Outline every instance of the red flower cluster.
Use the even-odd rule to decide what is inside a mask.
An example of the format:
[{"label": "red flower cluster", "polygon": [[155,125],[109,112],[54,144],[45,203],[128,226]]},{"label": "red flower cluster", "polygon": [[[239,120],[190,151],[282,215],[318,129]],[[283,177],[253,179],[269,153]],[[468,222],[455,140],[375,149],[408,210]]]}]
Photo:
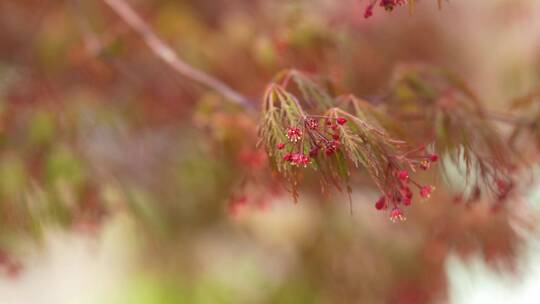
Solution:
[{"label": "red flower cluster", "polygon": [[335,118],[323,117],[305,117],[299,126],[290,126],[284,131],[289,143],[278,143],[275,147],[279,150],[287,150],[282,159],[294,166],[301,166],[306,167],[311,161],[311,159],[317,157],[322,150],[326,156],[331,156],[337,151],[340,145],[339,127],[347,123],[347,119],[340,117]]},{"label": "red flower cluster", "polygon": [[377,3],[387,11],[391,11],[397,6],[403,5],[408,1],[406,0],[372,0],[371,2],[366,8],[364,12],[364,17],[367,18],[371,17],[373,15],[373,11],[374,7]]},{"label": "red flower cluster", "polygon": [[[307,167],[314,158],[332,156],[339,150],[342,144],[341,133],[343,126],[347,123],[347,119],[343,117],[313,116],[304,116],[297,125],[289,126],[284,130],[284,134],[288,141],[276,144],[276,149],[283,152],[282,160],[296,167]],[[376,209],[383,210],[391,208],[390,217],[391,221],[406,220],[402,208],[412,205],[413,199],[413,187],[417,188],[418,193],[421,198],[428,199],[435,188],[429,185],[421,185],[411,178],[410,174],[418,169],[427,170],[438,160],[438,155],[426,153],[424,146],[401,155],[386,155],[387,165],[384,180],[377,183],[384,194],[375,204]]]},{"label": "red flower cluster", "polygon": [[[425,199],[429,198],[435,187],[428,185],[422,186],[411,178],[409,174],[410,172],[404,169],[391,169],[398,167],[392,162],[390,162],[389,167],[392,174],[389,179],[389,191],[378,199],[375,204],[375,208],[378,210],[385,210],[391,207],[390,218],[394,223],[398,220],[404,221],[406,218],[401,206],[409,207],[412,203],[413,193],[411,189],[411,185],[417,188],[421,198]],[[435,162],[438,160],[438,156],[434,154],[427,154],[415,160],[408,160],[413,166],[415,165],[422,169],[427,169]]]},{"label": "red flower cluster", "polygon": [[292,164],[292,165],[299,166],[307,167],[310,161],[310,156],[306,155],[302,153],[294,152],[296,153],[289,152],[283,157],[283,161],[284,160]]},{"label": "red flower cluster", "polygon": [[301,139],[302,135],[302,131],[299,128],[295,127],[289,127],[287,130],[286,135],[288,139],[292,142],[296,142]]}]

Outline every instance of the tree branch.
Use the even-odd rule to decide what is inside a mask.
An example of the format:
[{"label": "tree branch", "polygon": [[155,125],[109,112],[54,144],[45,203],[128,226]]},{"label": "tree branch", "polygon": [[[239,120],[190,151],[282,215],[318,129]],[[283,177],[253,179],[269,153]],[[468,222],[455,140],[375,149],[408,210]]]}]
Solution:
[{"label": "tree branch", "polygon": [[216,91],[229,100],[251,111],[254,107],[245,96],[236,91],[220,80],[190,65],[177,56],[173,49],[157,36],[154,32],[129,5],[123,0],[103,0],[114,12],[122,18],[124,22],[132,28],[143,40],[155,55],[166,63],[174,70],[180,74],[209,88]]}]

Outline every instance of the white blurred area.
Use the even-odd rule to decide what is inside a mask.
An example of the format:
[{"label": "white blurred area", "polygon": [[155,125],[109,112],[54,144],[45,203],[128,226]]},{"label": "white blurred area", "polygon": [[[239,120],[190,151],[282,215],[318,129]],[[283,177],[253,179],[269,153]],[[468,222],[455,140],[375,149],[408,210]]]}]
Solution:
[{"label": "white blurred area", "polygon": [[24,252],[31,252],[35,254],[23,257],[22,261],[24,268],[17,277],[0,276],[0,304],[87,304],[106,303],[109,296],[121,289],[129,272],[129,267],[132,261],[132,243],[129,237],[133,234],[131,221],[124,217],[118,216],[106,224],[99,237],[66,231],[50,230],[45,233],[44,243],[38,248],[26,248]]},{"label": "white blurred area", "polygon": [[518,273],[502,272],[495,270],[487,265],[479,254],[466,262],[459,258],[453,254],[448,257],[446,264],[449,286],[449,303],[456,304],[475,304],[479,303],[502,304],[512,303],[517,304],[533,304],[539,302],[540,292],[539,288],[540,284],[540,242],[531,238],[528,244],[519,257],[518,268]]},{"label": "white blurred area", "polygon": [[[451,253],[447,258],[445,265],[449,287],[449,303],[456,304],[474,304],[479,303],[502,304],[510,303],[523,304],[539,303],[540,293],[540,239],[538,234],[530,231],[523,231],[516,226],[516,230],[521,237],[526,240],[517,257],[517,264],[514,271],[499,271],[488,265],[480,254],[475,255],[466,261]],[[534,189],[527,194],[527,204],[523,206],[529,210],[521,210],[526,213],[533,210],[537,211],[540,206],[540,186],[537,181]],[[534,173],[538,177],[538,169]]]}]

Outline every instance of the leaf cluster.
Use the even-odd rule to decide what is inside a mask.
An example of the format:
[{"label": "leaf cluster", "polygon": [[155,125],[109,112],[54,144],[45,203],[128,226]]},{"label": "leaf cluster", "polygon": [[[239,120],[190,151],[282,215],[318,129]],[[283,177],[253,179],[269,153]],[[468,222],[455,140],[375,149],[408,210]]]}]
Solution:
[{"label": "leaf cluster", "polygon": [[[421,137],[426,142],[433,142],[435,149],[444,159],[455,167],[462,168],[467,182],[475,186],[482,184],[490,190],[497,192],[496,181],[511,183],[510,173],[516,168],[512,158],[512,153],[500,131],[496,127],[491,118],[490,113],[479,99],[461,78],[446,70],[422,65],[403,65],[398,68],[394,74],[390,89],[390,96],[386,103],[391,115],[397,119],[410,120],[418,123],[421,130],[425,130]],[[441,166],[446,176],[446,166]],[[416,134],[408,134],[410,139]]]},{"label": "leaf cluster", "polygon": [[[385,126],[391,126],[391,118],[369,103],[352,95],[332,97],[327,89],[305,74],[293,70],[282,72],[268,87],[263,99],[262,116],[259,128],[260,143],[265,147],[272,167],[291,185],[290,190],[294,197],[298,196],[297,188],[302,177],[302,168],[292,166],[282,159],[285,152],[275,147],[288,142],[285,131],[292,126],[300,126],[307,135],[296,145],[295,151],[305,154],[311,154],[310,167],[320,175],[321,187],[325,191],[330,185],[342,191],[344,187],[350,192],[350,176],[353,168],[362,169],[368,174],[382,193],[391,195],[399,191],[401,185],[394,173],[401,169],[415,170],[413,165],[415,153],[408,153],[406,143],[391,137]],[[305,125],[308,120],[315,120],[318,125],[335,124],[333,137],[339,139],[339,147],[335,153],[309,153],[320,148],[319,133],[312,134]],[[342,118],[346,123],[339,125],[332,123]]]}]

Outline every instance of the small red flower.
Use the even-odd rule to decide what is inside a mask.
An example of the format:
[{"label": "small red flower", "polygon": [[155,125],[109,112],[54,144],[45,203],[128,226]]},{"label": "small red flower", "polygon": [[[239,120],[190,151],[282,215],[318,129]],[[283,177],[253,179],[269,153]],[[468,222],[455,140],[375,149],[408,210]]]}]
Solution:
[{"label": "small red flower", "polygon": [[498,178],[495,181],[496,185],[498,189],[497,198],[500,201],[504,201],[512,190],[514,186],[512,182],[508,182]]},{"label": "small red flower", "polygon": [[302,166],[306,167],[309,163],[310,161],[310,157],[301,153],[293,153],[291,157],[291,162],[293,165]]},{"label": "small red flower", "polygon": [[285,146],[285,144],[283,143],[278,143],[276,146],[276,147],[278,150],[282,150]]},{"label": "small red flower", "polygon": [[404,187],[400,190],[400,194],[401,193],[403,197],[407,198],[412,199],[413,195],[413,194],[409,187]]},{"label": "small red flower", "polygon": [[428,170],[431,166],[431,162],[427,160],[422,160],[420,163],[420,168],[424,170]]},{"label": "small red flower", "polygon": [[288,127],[286,131],[286,135],[289,140],[293,142],[296,142],[301,139],[302,133],[302,132],[299,128],[295,127]]},{"label": "small red flower", "polygon": [[308,127],[309,128],[314,130],[317,129],[319,124],[317,120],[310,118],[306,120],[306,124]]},{"label": "small red flower", "polygon": [[326,118],[325,121],[326,126],[331,126],[332,125],[332,121],[328,118]]},{"label": "small red flower", "polygon": [[347,121],[348,120],[342,117],[338,117],[336,120],[339,125],[344,125]]},{"label": "small red flower", "polygon": [[339,142],[337,141],[333,141],[326,146],[325,151],[325,152],[327,156],[331,156],[337,149],[339,146]]},{"label": "small red flower", "polygon": [[392,11],[396,6],[404,4],[407,1],[405,0],[381,0],[380,5],[381,7],[385,7],[383,8],[388,11]]},{"label": "small red flower", "polygon": [[393,208],[390,214],[390,220],[395,223],[398,220],[405,221],[406,219],[406,218],[403,212],[399,207],[394,207],[396,208]]},{"label": "small red flower", "polygon": [[371,4],[369,4],[366,8],[364,12],[364,18],[368,18],[372,16],[373,14],[374,5],[378,2],[380,6],[384,8],[387,11],[391,11],[397,6],[405,4],[408,0],[371,0]]},{"label": "small red flower", "polygon": [[373,14],[373,8],[374,4],[371,4],[367,6],[364,13],[364,18],[366,18],[366,19],[372,16]]},{"label": "small red flower", "polygon": [[429,185],[427,185],[420,188],[420,195],[422,198],[426,198],[426,199],[430,197],[431,193],[434,189],[435,188]]},{"label": "small red flower", "polygon": [[496,179],[495,182],[499,191],[501,192],[505,192],[509,191],[509,189],[513,186],[511,182],[507,182],[501,179]]},{"label": "small red flower", "polygon": [[292,160],[293,154],[294,153],[288,153],[284,155],[283,160],[286,161],[290,162]]},{"label": "small red flower", "polygon": [[437,162],[439,158],[438,155],[434,154],[429,154],[428,157],[429,160],[434,163],[435,162]]},{"label": "small red flower", "polygon": [[403,200],[403,204],[406,206],[410,206],[412,203],[412,198],[408,197],[404,197]]},{"label": "small red flower", "polygon": [[408,171],[405,170],[401,170],[397,172],[396,175],[399,180],[403,182],[408,182],[409,176],[409,175]]},{"label": "small red flower", "polygon": [[382,8],[383,6],[385,10],[389,11],[393,10],[394,6],[394,1],[392,0],[382,0],[380,1],[380,5]]},{"label": "small red flower", "polygon": [[329,156],[333,155],[334,151],[335,153],[335,148],[334,148],[330,146],[328,147],[326,147],[325,152],[326,155]]},{"label": "small red flower", "polygon": [[386,209],[386,198],[385,196],[381,196],[376,202],[375,204],[375,208],[378,210]]}]

